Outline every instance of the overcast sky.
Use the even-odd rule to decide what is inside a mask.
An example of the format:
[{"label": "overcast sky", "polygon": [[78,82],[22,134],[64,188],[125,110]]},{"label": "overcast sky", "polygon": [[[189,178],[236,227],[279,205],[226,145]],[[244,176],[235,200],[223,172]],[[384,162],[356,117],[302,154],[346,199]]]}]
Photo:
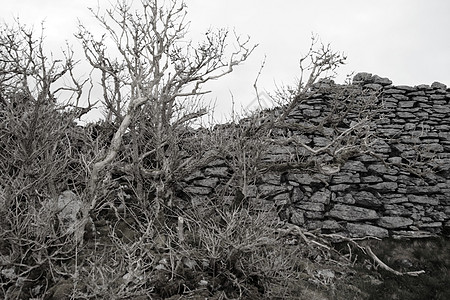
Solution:
[{"label": "overcast sky", "polygon": [[[254,43],[260,44],[249,60],[226,78],[212,85],[215,92],[206,96],[207,100],[217,100],[217,114],[229,113],[231,109],[231,92],[238,106],[245,107],[255,99],[253,84],[265,55],[267,56],[265,67],[259,80],[259,89],[272,92],[276,85],[292,84],[298,74],[298,61],[301,55],[308,50],[312,32],[318,35],[324,43],[330,43],[334,50],[343,52],[348,56],[347,65],[338,70],[338,82],[343,82],[347,74],[364,71],[390,78],[396,85],[405,84],[409,85],[428,84],[437,81],[450,85],[450,0],[382,0],[372,1],[350,0],[325,0],[319,1],[287,0],[186,0],[191,31],[195,33],[203,32],[210,27],[227,27],[241,34],[249,35]],[[94,21],[86,7],[107,6],[116,0],[15,0],[3,1],[0,13],[0,18],[8,22],[18,15],[22,23],[39,27],[40,21],[45,20],[47,45],[56,53],[66,40],[74,44],[78,43],[72,38],[77,29],[77,18],[89,27]]]}]

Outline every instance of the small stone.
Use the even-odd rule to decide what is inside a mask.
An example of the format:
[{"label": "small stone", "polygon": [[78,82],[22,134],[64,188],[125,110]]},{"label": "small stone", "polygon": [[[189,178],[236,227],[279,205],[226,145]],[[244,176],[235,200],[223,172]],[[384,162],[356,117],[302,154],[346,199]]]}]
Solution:
[{"label": "small stone", "polygon": [[350,221],[375,220],[379,218],[376,211],[370,209],[353,206],[342,204],[336,204],[333,208],[329,213],[331,217],[343,220]]},{"label": "small stone", "polygon": [[375,91],[379,91],[382,90],[383,86],[383,85],[375,83],[369,83],[364,85],[364,88],[370,89]]},{"label": "small stone", "polygon": [[341,170],[346,170],[354,172],[367,172],[367,170],[364,164],[360,161],[351,161],[349,160],[342,166]]},{"label": "small stone", "polygon": [[311,211],[322,212],[326,209],[324,209],[324,204],[320,203],[314,203],[310,202],[312,203],[307,203],[299,205],[298,204],[298,208],[305,210]]},{"label": "small stone", "polygon": [[365,191],[361,191],[354,194],[353,197],[355,199],[355,203],[359,206],[371,208],[381,207],[382,203],[375,195],[369,192]]},{"label": "small stone", "polygon": [[346,194],[342,197],[337,197],[333,200],[336,202],[338,202],[346,204],[355,204],[356,201],[355,200],[351,194]]},{"label": "small stone", "polygon": [[439,204],[439,200],[434,198],[429,197],[425,195],[408,195],[408,200],[413,203],[424,204],[433,205],[437,205]]},{"label": "small stone", "polygon": [[313,194],[310,199],[311,202],[321,203],[326,205],[330,203],[331,193],[329,190],[322,190],[324,191],[319,191]]},{"label": "small stone", "polygon": [[193,184],[198,186],[214,188],[218,185],[219,181],[219,179],[215,177],[210,178],[202,179],[195,180]]},{"label": "small stone", "polygon": [[219,177],[225,178],[229,176],[229,168],[227,167],[216,167],[212,168],[206,168],[204,173],[205,173],[206,176]]},{"label": "small stone", "polygon": [[378,220],[377,224],[382,227],[390,229],[393,229],[406,227],[413,224],[412,220],[408,218],[396,216],[385,216],[387,217],[382,217]]},{"label": "small stone", "polygon": [[375,84],[379,84],[384,86],[391,85],[392,83],[392,81],[390,79],[381,77],[377,75],[373,75],[375,76],[372,76],[372,79]]},{"label": "small stone", "polygon": [[365,224],[358,224],[348,223],[347,225],[347,229],[349,232],[351,237],[359,238],[366,237],[370,236],[380,238],[385,238],[389,236],[389,233],[387,229],[371,225]]},{"label": "small stone", "polygon": [[448,87],[444,84],[439,82],[433,82],[431,85],[432,88],[437,89],[446,90],[447,88]]},{"label": "small stone", "polygon": [[263,185],[258,186],[258,191],[260,195],[260,196],[264,197],[273,196],[286,192],[287,188],[283,186],[271,185],[267,184],[263,184]]},{"label": "small stone", "polygon": [[361,73],[357,73],[353,78],[353,84],[357,84],[372,83],[372,75],[371,73],[363,72],[359,72]]},{"label": "small stone", "polygon": [[188,186],[184,188],[183,191],[189,193],[189,194],[202,195],[206,195],[210,193],[211,193],[212,189],[210,187],[194,186]]},{"label": "small stone", "polygon": [[293,210],[291,215],[290,220],[292,224],[300,226],[304,225],[305,221],[303,212],[295,210]]}]

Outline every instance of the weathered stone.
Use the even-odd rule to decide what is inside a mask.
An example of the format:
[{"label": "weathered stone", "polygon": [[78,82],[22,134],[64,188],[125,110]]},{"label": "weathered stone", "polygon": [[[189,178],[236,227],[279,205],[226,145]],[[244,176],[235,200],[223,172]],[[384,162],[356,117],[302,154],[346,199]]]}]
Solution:
[{"label": "weathered stone", "polygon": [[433,205],[437,205],[439,204],[439,200],[434,198],[429,197],[425,195],[408,195],[408,200],[413,203],[424,204]]},{"label": "weathered stone", "polygon": [[332,185],[330,188],[330,190],[336,192],[340,191],[344,191],[348,189],[349,187],[350,189],[350,185],[348,184],[338,184],[336,185]]},{"label": "weathered stone", "polygon": [[383,93],[386,94],[403,94],[407,91],[399,89],[398,89],[394,87],[395,88],[389,88],[384,90]]},{"label": "weathered stone", "polygon": [[442,222],[449,218],[450,218],[445,212],[439,211],[435,211],[430,213],[429,214],[429,215],[433,220]]},{"label": "weathered stone", "polygon": [[358,183],[360,182],[360,178],[358,173],[348,173],[340,172],[340,173],[333,175],[331,182],[331,183],[335,184],[350,183]]},{"label": "weathered stone", "polygon": [[211,178],[200,179],[196,180],[193,181],[193,184],[198,186],[214,188],[218,185],[219,181],[219,179],[215,177],[211,177]]},{"label": "weathered stone", "polygon": [[405,207],[401,205],[391,204],[387,204],[384,206],[385,212],[385,214],[392,216],[399,216],[410,217],[412,214],[412,212],[408,209]]},{"label": "weathered stone", "polygon": [[333,220],[324,220],[321,228],[325,230],[333,230],[331,231],[341,230],[343,228],[337,221]]},{"label": "weathered stone", "polygon": [[373,184],[369,186],[371,188],[376,190],[380,192],[394,192],[398,188],[398,184],[395,182],[380,182],[382,183]]},{"label": "weathered stone", "polygon": [[184,178],[183,177],[183,181],[187,182],[197,179],[204,178],[204,174],[200,171],[198,170],[190,174]]},{"label": "weathered stone", "polygon": [[346,171],[346,170],[354,172],[367,172],[367,170],[364,164],[360,161],[352,161],[348,160],[341,168],[341,170]]},{"label": "weathered stone", "polygon": [[293,204],[300,202],[304,200],[304,194],[302,190],[298,187],[294,187],[292,191],[291,199]]},{"label": "weathered stone", "polygon": [[329,145],[331,142],[331,140],[327,138],[321,137],[314,137],[313,140],[315,146],[318,147],[323,147]]},{"label": "weathered stone", "polygon": [[287,188],[283,186],[271,185],[268,184],[258,185],[258,191],[261,197],[264,197],[273,196],[287,191]]},{"label": "weathered stone", "polygon": [[311,211],[322,212],[326,209],[324,209],[324,204],[320,203],[316,203],[310,202],[312,203],[306,203],[299,205],[298,204],[298,208],[305,210]]},{"label": "weathered stone", "polygon": [[412,113],[408,112],[397,112],[397,116],[402,119],[413,119],[417,117]]},{"label": "weathered stone", "polygon": [[183,188],[183,191],[190,194],[199,195],[206,195],[210,194],[212,190],[210,187],[200,186],[188,186]]},{"label": "weathered stone", "polygon": [[320,110],[310,109],[305,109],[303,112],[303,114],[307,117],[317,117],[321,115],[321,111]]},{"label": "weathered stone", "polygon": [[403,228],[413,224],[412,220],[408,218],[396,216],[384,216],[386,217],[381,217],[377,222],[378,225],[385,228],[392,229]]},{"label": "weathered stone", "polygon": [[272,173],[266,173],[261,176],[261,180],[264,184],[265,183],[276,185],[280,184],[280,180],[281,178],[280,174]]},{"label": "weathered stone", "polygon": [[393,84],[391,83],[393,82],[389,79],[384,77],[381,77],[377,75],[373,75],[372,77],[373,83],[378,84],[385,86]]},{"label": "weathered stone", "polygon": [[448,87],[444,84],[439,82],[433,82],[431,85],[432,88],[437,89],[446,90],[447,88]]},{"label": "weathered stone", "polygon": [[389,236],[389,233],[387,229],[371,225],[365,224],[360,224],[348,223],[347,225],[347,229],[350,234],[351,237],[359,238],[366,237],[370,237],[385,238]]},{"label": "weathered stone", "polygon": [[303,224],[304,226],[305,221],[303,212],[296,210],[292,211],[290,221],[290,222],[296,225],[302,226]]},{"label": "weathered stone", "polygon": [[355,194],[354,192],[353,197],[355,200],[356,205],[364,207],[373,208],[379,207],[383,204],[382,203],[376,196],[369,192],[365,191],[361,191],[356,193]]},{"label": "weathered stone", "polygon": [[337,197],[333,200],[336,202],[338,202],[346,204],[355,204],[356,201],[355,200],[351,194],[346,194],[342,197]]},{"label": "weathered stone", "polygon": [[67,233],[71,233],[76,230],[77,216],[80,212],[83,206],[81,199],[72,191],[66,190],[61,193],[57,199],[56,208],[57,215],[60,222],[63,227],[63,230]]},{"label": "weathered stone", "polygon": [[357,73],[353,78],[353,84],[360,84],[369,83],[373,83],[372,76],[372,74],[371,73],[363,72],[359,72],[361,73]]},{"label": "weathered stone", "polygon": [[212,168],[206,168],[204,172],[205,175],[208,176],[219,177],[224,178],[228,177],[229,173],[229,168],[227,167],[214,167]]},{"label": "weathered stone", "polygon": [[371,176],[366,176],[361,178],[361,181],[364,183],[375,183],[384,181],[381,179],[383,178],[381,178],[377,176],[369,175]]},{"label": "weathered stone", "polygon": [[364,88],[373,90],[374,91],[378,91],[382,90],[383,86],[381,84],[373,83],[369,83],[364,85]]},{"label": "weathered stone", "polygon": [[386,165],[379,163],[375,163],[377,164],[372,164],[368,166],[368,170],[374,172],[375,174],[382,175],[387,174],[391,175],[395,175],[399,172],[397,170],[390,168],[386,167]]},{"label": "weathered stone", "polygon": [[307,219],[323,219],[324,217],[324,213],[322,212],[310,211],[306,211],[305,209],[304,214]]},{"label": "weathered stone", "polygon": [[438,228],[442,227],[443,223],[441,222],[433,222],[429,223],[424,223],[417,226],[420,228]]},{"label": "weathered stone", "polygon": [[408,186],[407,189],[407,193],[409,194],[413,194],[422,195],[439,193],[442,190],[438,187],[440,186]]},{"label": "weathered stone", "polygon": [[329,213],[331,217],[343,220],[350,221],[375,220],[379,218],[376,211],[370,209],[353,206],[341,204],[336,204]]},{"label": "weathered stone", "polygon": [[288,174],[288,181],[293,181],[303,185],[309,185],[314,181],[315,181],[313,177],[309,174],[301,173],[302,174],[294,173],[292,174]]},{"label": "weathered stone", "polygon": [[285,205],[289,203],[290,203],[290,197],[289,193],[282,193],[273,197],[273,199],[272,199],[277,206],[281,205]]},{"label": "weathered stone", "polygon": [[399,107],[404,108],[410,108],[414,107],[414,106],[416,102],[414,101],[400,101],[399,103]]},{"label": "weathered stone", "polygon": [[313,194],[310,199],[311,202],[321,203],[326,205],[330,203],[331,193],[329,190],[321,190],[323,191],[319,191]]}]

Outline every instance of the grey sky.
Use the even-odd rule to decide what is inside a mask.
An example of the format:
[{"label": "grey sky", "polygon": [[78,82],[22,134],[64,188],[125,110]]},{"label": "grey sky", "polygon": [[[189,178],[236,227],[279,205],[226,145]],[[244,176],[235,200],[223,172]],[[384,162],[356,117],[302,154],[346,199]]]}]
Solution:
[{"label": "grey sky", "polygon": [[[231,112],[231,91],[238,106],[245,106],[255,98],[253,84],[264,56],[267,55],[266,65],[259,81],[259,89],[271,92],[278,85],[293,83],[298,73],[298,59],[309,47],[311,33],[316,33],[324,43],[330,43],[334,50],[342,51],[348,56],[347,65],[338,70],[339,76],[337,81],[342,83],[348,73],[365,71],[389,78],[396,84],[415,85],[437,81],[450,85],[450,38],[448,34],[450,27],[450,0],[382,0],[372,1],[350,0],[324,0],[320,1],[290,0],[187,0],[188,10],[188,18],[191,22],[191,32],[200,33],[211,27],[228,27],[235,30],[239,33],[249,35],[259,46],[247,62],[227,77],[211,86],[215,92],[206,97],[210,99],[217,99],[217,108],[218,114]],[[72,34],[76,32],[77,17],[87,26],[93,21],[86,6],[97,6],[97,0],[16,0],[3,2],[0,17],[8,22],[15,16],[19,16],[22,23],[38,26],[45,19],[47,42],[57,52],[66,39],[75,44]],[[109,0],[98,0],[101,6],[108,5]]]}]

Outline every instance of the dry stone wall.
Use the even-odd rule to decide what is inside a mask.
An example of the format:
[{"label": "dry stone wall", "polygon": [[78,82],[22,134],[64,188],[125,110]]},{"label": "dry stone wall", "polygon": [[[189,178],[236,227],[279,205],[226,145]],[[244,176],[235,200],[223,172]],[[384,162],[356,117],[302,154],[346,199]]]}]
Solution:
[{"label": "dry stone wall", "polygon": [[[262,209],[274,209],[282,219],[306,228],[339,233],[354,237],[373,236],[383,238],[396,235],[419,236],[429,233],[446,234],[450,233],[450,90],[443,84],[435,82],[431,85],[405,86],[394,86],[389,79],[365,73],[355,75],[352,84],[367,93],[377,93],[376,113],[371,130],[376,137],[367,153],[353,155],[329,172],[309,172],[304,169],[293,168],[269,171],[262,174],[259,179],[246,187],[245,197]],[[223,192],[231,179],[233,171],[225,157],[216,160],[206,167],[185,178],[181,188],[195,205],[221,190],[223,198],[231,203],[243,199],[233,191]],[[287,121],[292,124],[319,124],[329,108],[324,104],[328,96],[324,93],[311,93],[311,97],[303,101],[290,113]],[[294,149],[287,144],[275,143],[267,147],[261,162],[274,164],[293,160],[301,154],[308,155],[304,149]],[[273,139],[285,140],[294,135],[300,138],[304,144],[312,148],[326,145],[328,141],[323,135],[290,129],[273,132]],[[346,122],[362,117],[349,113]],[[326,85],[335,85],[331,82],[325,82]],[[341,87],[331,86],[335,90]]]}]

